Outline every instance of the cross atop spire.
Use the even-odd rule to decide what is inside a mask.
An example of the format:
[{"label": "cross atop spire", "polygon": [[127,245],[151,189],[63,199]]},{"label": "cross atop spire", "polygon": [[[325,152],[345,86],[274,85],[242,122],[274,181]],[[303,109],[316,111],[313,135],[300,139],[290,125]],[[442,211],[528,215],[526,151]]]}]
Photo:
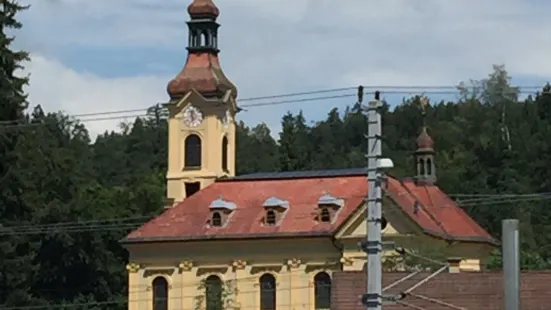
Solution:
[{"label": "cross atop spire", "polygon": [[430,102],[426,96],[422,96],[419,101],[419,105],[421,109],[422,117],[422,128],[417,140],[418,151],[420,150],[429,151],[433,151],[434,144],[433,140],[427,131],[426,118],[426,108]]}]

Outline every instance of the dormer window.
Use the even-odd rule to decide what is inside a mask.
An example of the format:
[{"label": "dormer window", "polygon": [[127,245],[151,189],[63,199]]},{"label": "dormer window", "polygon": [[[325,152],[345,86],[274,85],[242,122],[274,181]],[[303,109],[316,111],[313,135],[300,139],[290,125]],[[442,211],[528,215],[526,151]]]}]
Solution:
[{"label": "dormer window", "polygon": [[212,215],[211,221],[211,225],[214,227],[221,227],[222,225],[222,217],[220,213],[221,212],[213,212]]},{"label": "dormer window", "polygon": [[320,222],[327,223],[332,223],[336,217],[337,213],[344,205],[344,199],[336,198],[326,193],[319,198],[318,203],[319,212],[317,217]]},{"label": "dormer window", "polygon": [[271,226],[276,224],[276,214],[274,210],[268,210],[266,213],[266,224]]},{"label": "dormer window", "polygon": [[331,214],[328,208],[321,208],[320,217],[321,222],[331,222]]},{"label": "dormer window", "polygon": [[273,226],[278,225],[284,215],[286,211],[289,207],[289,202],[276,197],[272,196],[265,201],[263,205],[265,211],[265,215],[263,221],[266,226]]},{"label": "dormer window", "polygon": [[236,208],[236,206],[234,203],[224,200],[220,197],[212,202],[209,207],[211,213],[211,217],[208,224],[212,227],[224,227],[227,223],[229,218],[232,213]]}]

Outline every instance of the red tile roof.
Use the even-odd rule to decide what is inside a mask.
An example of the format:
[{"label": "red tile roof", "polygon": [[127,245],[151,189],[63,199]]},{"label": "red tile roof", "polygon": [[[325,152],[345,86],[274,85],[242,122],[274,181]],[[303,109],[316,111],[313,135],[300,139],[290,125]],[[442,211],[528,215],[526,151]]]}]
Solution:
[{"label": "red tile roof", "polygon": [[231,95],[235,98],[237,95],[237,90],[235,86],[227,77],[221,68],[218,56],[209,52],[191,53],[188,54],[186,63],[179,74],[167,84],[167,91],[171,99],[184,97],[192,88],[201,93],[224,93],[228,90],[233,90]]},{"label": "red tile roof", "polygon": [[[127,236],[123,242],[129,242],[226,238],[251,238],[293,236],[302,235],[308,236],[333,235],[362,204],[368,187],[364,171],[360,169],[327,171],[325,173],[315,172],[276,173],[257,177],[253,175],[218,181],[205,188],[142,226]],[[385,193],[398,204],[404,212],[428,234],[450,240],[496,243],[491,236],[472,219],[437,187],[433,185],[419,185],[410,180],[404,181],[389,177]],[[344,199],[345,203],[332,223],[324,223],[316,221],[318,199],[326,193]],[[272,196],[289,201],[289,208],[278,226],[263,226],[262,219],[265,213],[262,205],[264,201]],[[209,204],[219,198],[232,202],[238,207],[232,213],[226,225],[222,227],[210,227],[206,224],[210,218]]]}]

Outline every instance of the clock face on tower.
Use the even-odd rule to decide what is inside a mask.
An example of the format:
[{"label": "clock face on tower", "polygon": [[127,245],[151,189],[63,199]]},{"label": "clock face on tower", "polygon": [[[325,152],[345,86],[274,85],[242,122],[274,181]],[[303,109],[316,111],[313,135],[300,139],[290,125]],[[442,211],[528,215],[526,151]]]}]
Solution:
[{"label": "clock face on tower", "polygon": [[203,116],[200,110],[193,106],[189,106],[184,110],[183,115],[183,123],[188,127],[198,127],[203,121]]}]

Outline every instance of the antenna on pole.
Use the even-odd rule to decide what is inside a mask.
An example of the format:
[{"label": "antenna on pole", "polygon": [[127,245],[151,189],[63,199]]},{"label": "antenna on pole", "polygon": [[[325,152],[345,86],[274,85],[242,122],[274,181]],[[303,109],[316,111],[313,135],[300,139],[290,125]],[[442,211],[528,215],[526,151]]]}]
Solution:
[{"label": "antenna on pole", "polygon": [[358,103],[361,104],[363,102],[364,88],[362,85],[359,85],[358,88],[357,96],[358,100]]}]

